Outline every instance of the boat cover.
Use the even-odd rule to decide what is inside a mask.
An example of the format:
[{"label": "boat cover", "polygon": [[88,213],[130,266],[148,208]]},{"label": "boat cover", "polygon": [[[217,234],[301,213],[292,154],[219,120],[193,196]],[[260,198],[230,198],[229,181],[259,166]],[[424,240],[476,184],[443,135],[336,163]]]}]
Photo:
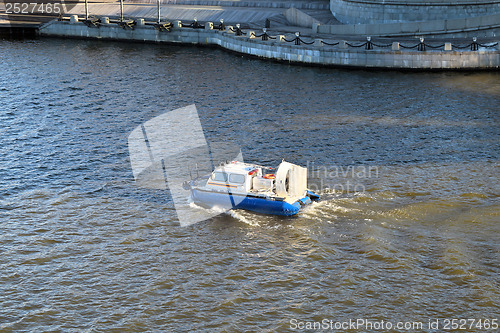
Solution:
[{"label": "boat cover", "polygon": [[294,198],[303,197],[305,192],[307,188],[307,168],[302,167],[288,162],[283,161],[279,166],[276,175],[276,192],[278,196],[288,198]]}]

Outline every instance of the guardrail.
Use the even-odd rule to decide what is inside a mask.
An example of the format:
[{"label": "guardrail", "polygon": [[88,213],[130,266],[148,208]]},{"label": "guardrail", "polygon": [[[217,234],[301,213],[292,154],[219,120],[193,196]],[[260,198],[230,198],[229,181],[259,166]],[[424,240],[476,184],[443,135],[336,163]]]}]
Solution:
[{"label": "guardrail", "polygon": [[152,25],[158,30],[164,32],[168,32],[174,29],[194,29],[217,30],[235,34],[235,36],[239,36],[251,38],[259,38],[264,41],[276,40],[280,42],[293,44],[298,46],[303,45],[319,47],[325,46],[330,47],[336,47],[344,49],[351,48],[362,48],[366,50],[385,49],[389,48],[393,51],[399,51],[403,49],[422,51],[439,50],[449,51],[470,49],[472,51],[477,51],[481,48],[493,48],[499,45],[499,42],[489,43],[480,43],[475,36],[470,43],[462,45],[450,43],[431,44],[426,42],[424,38],[420,38],[419,42],[414,44],[408,44],[397,42],[386,43],[374,41],[371,36],[367,36],[365,42],[350,42],[343,40],[326,40],[317,38],[305,37],[301,37],[298,31],[291,38],[278,34],[274,36],[270,35],[265,27],[262,29],[262,33],[257,34],[252,30],[244,31],[239,23],[234,26],[226,26],[222,19],[217,25],[210,22],[200,23],[196,19],[188,23],[180,21],[168,22],[161,22],[145,21],[145,19],[132,19],[126,20],[121,17],[117,19],[91,17],[80,19],[78,15],[73,15],[69,18],[60,16],[59,20],[68,20],[72,22],[76,22],[80,21],[90,27],[98,27],[103,24],[116,24],[124,29],[134,29],[138,26]]}]

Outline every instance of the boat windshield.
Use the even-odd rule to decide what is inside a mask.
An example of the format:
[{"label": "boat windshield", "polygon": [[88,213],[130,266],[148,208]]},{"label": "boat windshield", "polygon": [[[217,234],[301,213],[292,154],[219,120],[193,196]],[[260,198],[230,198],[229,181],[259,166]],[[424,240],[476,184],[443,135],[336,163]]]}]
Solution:
[{"label": "boat windshield", "polygon": [[214,172],[212,176],[212,179],[215,181],[227,182],[228,178],[227,174],[224,172]]},{"label": "boat windshield", "polygon": [[230,183],[242,184],[245,183],[245,175],[239,174],[230,174],[229,179]]}]

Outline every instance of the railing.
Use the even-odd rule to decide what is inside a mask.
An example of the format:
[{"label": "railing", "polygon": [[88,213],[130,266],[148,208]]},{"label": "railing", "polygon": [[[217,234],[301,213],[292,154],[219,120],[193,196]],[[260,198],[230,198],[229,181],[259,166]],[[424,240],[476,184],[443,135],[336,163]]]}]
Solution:
[{"label": "railing", "polygon": [[[263,41],[277,40],[284,43],[291,43],[298,46],[303,45],[319,47],[327,46],[331,47],[348,48],[363,48],[369,50],[391,48],[394,52],[403,49],[423,51],[443,49],[446,51],[450,51],[454,49],[461,50],[469,49],[472,51],[477,51],[481,48],[493,48],[499,45],[499,42],[491,43],[479,43],[476,37],[473,38],[471,43],[462,45],[447,43],[443,43],[435,45],[431,44],[425,42],[424,38],[420,38],[419,42],[415,44],[406,44],[397,42],[385,43],[378,43],[372,40],[370,36],[366,37],[366,42],[330,41],[309,37],[305,39],[301,37],[298,31],[291,38],[287,38],[283,35],[272,36],[268,34],[267,29],[263,28],[261,34],[256,34],[251,30],[244,32],[239,23],[234,27],[225,25],[222,19],[220,23],[215,25],[209,21],[204,24],[199,23],[196,19],[189,23],[185,23],[178,21],[174,24],[170,22],[145,22],[144,19],[134,20],[125,20],[121,16],[119,20],[113,20],[106,18],[103,23],[103,18],[89,17],[86,14],[87,18],[81,21],[90,27],[98,27],[103,24],[116,24],[124,29],[134,29],[139,25],[152,25],[158,30],[162,32],[169,32],[174,28],[199,29],[225,31],[228,33],[233,33],[237,36],[252,38],[259,38]],[[78,20],[77,16],[73,14],[71,21]],[[68,18],[59,17],[59,20],[68,20]]]}]

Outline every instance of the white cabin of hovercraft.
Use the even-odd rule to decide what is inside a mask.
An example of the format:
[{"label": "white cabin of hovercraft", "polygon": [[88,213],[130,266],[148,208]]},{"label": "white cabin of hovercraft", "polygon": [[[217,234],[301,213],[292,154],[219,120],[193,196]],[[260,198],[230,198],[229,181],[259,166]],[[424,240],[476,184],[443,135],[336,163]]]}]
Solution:
[{"label": "white cabin of hovercraft", "polygon": [[207,182],[207,187],[220,190],[223,189],[228,189],[232,192],[248,193],[253,192],[270,192],[273,190],[275,183],[274,174],[263,175],[262,167],[257,166],[240,162],[233,162],[217,167],[213,172]]}]

